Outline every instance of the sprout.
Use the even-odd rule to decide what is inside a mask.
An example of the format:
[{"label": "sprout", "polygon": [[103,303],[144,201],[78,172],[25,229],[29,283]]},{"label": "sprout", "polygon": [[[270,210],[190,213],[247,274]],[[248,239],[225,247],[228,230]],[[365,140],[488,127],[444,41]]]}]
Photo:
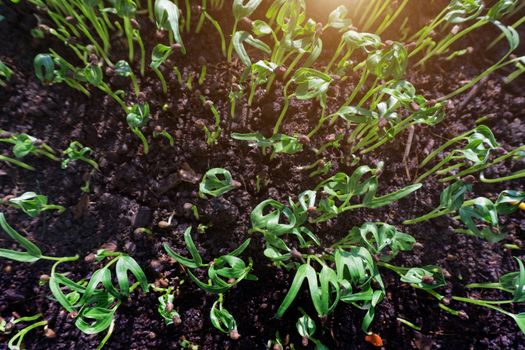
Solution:
[{"label": "sprout", "polygon": [[137,79],[130,66],[129,63],[123,60],[119,60],[115,65],[115,73],[120,76],[127,77],[131,79],[134,91],[136,96],[138,97],[140,92],[139,85],[138,87]]},{"label": "sprout", "polygon": [[[252,267],[252,263],[251,258],[248,265],[241,259],[237,257],[243,253],[250,243],[250,238],[241,244],[238,248],[226,255],[221,256],[212,260],[209,264],[204,264],[191,236],[191,226],[184,231],[184,239],[188,250],[192,258],[190,259],[182,256],[176,253],[165,243],[164,248],[168,255],[184,266],[189,268],[188,273],[191,279],[203,290],[210,293],[223,293],[239,283],[244,279],[251,280],[257,280],[255,276],[250,274]],[[208,267],[208,275],[209,279],[208,283],[204,283],[197,278],[192,271],[192,269]]]},{"label": "sprout", "polygon": [[3,62],[0,59],[0,86],[2,87],[6,87],[8,82],[9,82],[13,75],[13,71]]},{"label": "sprout", "polygon": [[219,294],[218,299],[214,303],[210,311],[210,320],[213,326],[220,331],[225,334],[229,335],[231,339],[236,340],[240,337],[237,328],[237,324],[234,317],[230,313],[229,311],[224,308],[223,303],[223,294]]},{"label": "sprout", "polygon": [[163,92],[167,95],[167,84],[163,74],[162,73],[159,68],[168,58],[172,54],[173,50],[171,47],[161,44],[157,44],[153,49],[151,58],[152,60],[150,66],[153,70],[161,82]]},{"label": "sprout", "polygon": [[150,111],[148,102],[143,104],[136,104],[132,106],[129,110],[126,120],[133,133],[142,141],[144,149],[144,154],[148,154],[149,150],[149,146],[148,142],[146,138],[140,129],[147,124],[150,116]]},{"label": "sprout", "polygon": [[[235,42],[238,47],[236,49],[239,54],[239,43],[245,40],[241,40],[241,37],[243,37],[247,34],[237,34],[237,29],[239,21],[244,18],[251,16],[256,9],[261,4],[262,0],[248,0],[245,5],[245,0],[234,0],[232,6],[234,21],[231,37],[232,37],[228,48],[228,52],[227,56],[228,62],[231,62],[234,43]],[[243,62],[249,67],[250,63],[246,64],[244,60]]]},{"label": "sprout", "polygon": [[221,168],[214,168],[207,171],[203,177],[201,182],[199,186],[199,194],[203,199],[207,195],[214,197],[218,197],[240,186],[238,182],[233,180],[231,174],[228,170]]},{"label": "sprout", "polygon": [[21,210],[29,216],[34,217],[38,216],[42,212],[50,210],[56,210],[60,213],[65,212],[65,207],[58,205],[48,204],[48,200],[46,196],[37,194],[33,192],[26,192],[20,196],[8,198],[7,201],[4,198],[4,203]]},{"label": "sprout", "polygon": [[180,33],[179,24],[179,19],[180,15],[179,9],[176,4],[168,0],[155,0],[155,15],[157,27],[164,29],[168,31],[170,35],[170,45],[173,45],[172,38],[181,46],[181,50],[183,54],[186,54],[186,50],[181,37]]},{"label": "sprout", "polygon": [[97,162],[87,157],[92,153],[92,149],[88,147],[85,147],[77,141],[72,141],[69,146],[63,153],[65,154],[66,158],[62,160],[61,165],[62,169],[66,169],[70,162],[76,161],[80,160],[88,164],[94,168],[94,169],[99,170],[99,167]]}]

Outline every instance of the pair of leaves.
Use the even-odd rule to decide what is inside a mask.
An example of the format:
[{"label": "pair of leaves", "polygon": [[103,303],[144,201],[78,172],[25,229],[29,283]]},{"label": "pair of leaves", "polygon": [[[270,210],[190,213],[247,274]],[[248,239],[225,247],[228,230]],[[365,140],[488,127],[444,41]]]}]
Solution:
[{"label": "pair of leaves", "polygon": [[281,318],[292,303],[301,289],[304,280],[307,280],[312,302],[319,316],[324,317],[331,313],[338,303],[340,298],[340,288],[335,271],[326,265],[323,265],[319,274],[315,270],[309,263],[305,263],[298,268],[296,274],[288,292],[276,313],[276,318]]},{"label": "pair of leaves", "polygon": [[214,197],[219,197],[237,187],[234,185],[231,173],[227,170],[222,168],[214,168],[207,171],[203,177],[201,182],[199,186],[199,194],[203,197],[207,195]]},{"label": "pair of leaves", "polygon": [[377,255],[381,260],[387,262],[395,258],[400,251],[406,251],[411,250],[413,245],[416,241],[413,237],[407,234],[397,231],[395,227],[387,224],[381,223],[377,224],[373,223],[366,223],[359,227],[354,227],[349,234],[343,241],[347,242],[351,244],[364,246],[366,248],[373,254]]},{"label": "pair of leaves", "polygon": [[221,297],[216,301],[214,303],[210,311],[210,320],[213,326],[217,329],[223,333],[227,334],[231,334],[231,332],[237,331],[237,324],[235,319],[228,310],[223,307]]},{"label": "pair of leaves", "polygon": [[129,126],[133,128],[140,128],[146,125],[149,119],[150,115],[150,108],[148,102],[144,103],[138,103],[133,105],[129,111],[127,115],[126,120]]},{"label": "pair of leaves", "polygon": [[34,217],[38,216],[41,212],[46,210],[53,209],[59,210],[59,212],[63,212],[65,208],[55,205],[48,205],[48,200],[47,196],[43,195],[39,195],[34,192],[26,192],[20,196],[14,198],[10,198],[8,202],[10,205],[21,210],[29,216]]},{"label": "pair of leaves", "polygon": [[368,70],[381,79],[388,79],[392,78],[399,81],[403,76],[406,70],[408,63],[408,52],[402,43],[394,42],[390,48],[376,51],[369,56],[367,60],[367,66]]},{"label": "pair of leaves", "polygon": [[245,31],[238,31],[233,34],[232,41],[232,45],[243,64],[247,67],[251,67],[252,63],[250,58],[244,46],[245,43],[267,54],[271,54],[271,48],[265,43],[261,40],[254,37],[249,33]]},{"label": "pair of leaves", "polygon": [[295,137],[283,134],[276,134],[269,138],[264,137],[261,133],[232,133],[232,139],[238,140],[252,142],[255,146],[263,148],[271,147],[273,150],[273,154],[278,154],[282,153],[287,154],[293,154],[301,152],[303,149],[303,144],[299,142],[299,139]]},{"label": "pair of leaves", "polygon": [[[482,238],[493,243],[497,242],[504,238],[504,235],[500,233],[499,228],[498,212],[495,204],[487,198],[479,197],[471,201],[470,205],[464,206],[459,210],[461,221],[467,226],[468,230],[478,237]],[[477,227],[479,222],[484,227]]]},{"label": "pair of leaves", "polygon": [[252,267],[252,261],[247,266],[243,260],[237,257],[244,252],[250,243],[250,239],[248,239],[236,249],[228,254],[222,256],[215,259],[208,264],[204,264],[191,236],[191,226],[184,231],[184,239],[188,250],[191,256],[191,260],[176,253],[165,243],[163,246],[168,255],[182,265],[187,267],[191,270],[203,267],[208,267],[208,271],[209,283],[207,284],[201,281],[190,271],[187,271],[191,279],[202,289],[211,293],[221,293],[229,289],[244,279],[252,280],[256,280],[256,277],[250,274]]}]

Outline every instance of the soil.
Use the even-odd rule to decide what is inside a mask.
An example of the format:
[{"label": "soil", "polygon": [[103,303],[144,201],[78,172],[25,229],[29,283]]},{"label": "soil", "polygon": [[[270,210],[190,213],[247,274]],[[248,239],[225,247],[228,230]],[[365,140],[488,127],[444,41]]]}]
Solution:
[{"label": "soil", "polygon": [[[301,349],[301,341],[294,327],[300,312],[293,306],[281,321],[273,317],[293,278],[292,273],[273,267],[262,254],[264,243],[261,236],[250,234],[249,214],[255,205],[267,198],[283,201],[315,186],[322,178],[311,178],[298,168],[314,162],[316,156],[309,147],[297,155],[283,155],[271,160],[252,147],[228,137],[232,132],[260,131],[268,136],[284,101],[280,81],[267,97],[259,92],[251,109],[241,102],[235,119],[230,118],[227,94],[233,78],[243,69],[241,63],[225,64],[215,32],[208,24],[200,35],[185,36],[189,55],[175,54],[169,65],[177,65],[185,76],[199,72],[198,57],[203,56],[209,64],[205,84],[190,90],[179,85],[169,66],[165,70],[170,91],[166,97],[152,72],[139,79],[144,98],[152,106],[153,118],[143,131],[149,136],[157,125],[175,135],[173,148],[164,138],[150,139],[151,152],[145,156],[140,142],[129,130],[120,108],[108,97],[94,89],[90,98],[64,85],[43,86],[33,75],[32,58],[51,47],[71,58],[61,44],[51,39],[35,40],[29,32],[37,24],[28,5],[3,5],[0,12],[6,18],[0,22],[0,59],[14,69],[14,77],[6,88],[0,88],[0,129],[31,134],[57,149],[65,149],[72,139],[92,148],[102,171],[93,174],[87,165],[77,162],[64,171],[54,162],[37,157],[28,160],[38,171],[32,172],[0,163],[0,196],[33,191],[47,195],[51,203],[59,203],[68,209],[62,214],[46,213],[32,220],[15,210],[2,208],[12,226],[38,244],[48,256],[82,256],[78,263],[66,265],[73,278],[88,278],[98,265],[82,259],[109,242],[133,256],[145,270],[150,281],[179,287],[175,303],[183,324],[166,326],[157,311],[157,294],[136,292],[118,310],[114,332],[105,349],[179,349],[182,338],[199,345],[201,349],[264,349],[277,332]],[[414,236],[420,244],[413,252],[401,254],[393,263],[404,266],[439,265],[448,272],[444,295],[466,295],[496,298],[503,296],[496,292],[473,293],[462,286],[472,282],[496,281],[503,274],[517,269],[514,257],[525,257],[525,250],[512,250],[452,231],[459,223],[446,217],[410,226],[400,226],[403,220],[424,214],[436,206],[443,185],[431,178],[414,195],[382,209],[352,211],[316,228],[325,245],[345,235],[348,230],[367,221],[385,221]],[[469,319],[457,318],[441,310],[435,300],[403,283],[392,272],[382,272],[388,293],[377,309],[372,331],[381,335],[387,349],[525,349],[525,337],[510,318],[486,309],[456,303],[452,306],[465,311]],[[417,127],[407,168],[403,162],[406,134],[362,159],[361,164],[385,163],[380,192],[386,193],[411,183],[405,172],[415,177],[418,162],[436,145],[473,127],[477,118],[488,115],[487,121],[504,150],[521,145],[525,136],[525,103],[524,78],[505,85],[503,79],[510,71],[500,71],[490,76],[467,101],[464,93],[447,106],[446,120],[434,127]],[[51,298],[47,284],[38,283],[41,275],[49,273],[49,263],[23,264],[0,260],[0,316],[7,318],[13,313],[29,315],[41,312],[57,336],[51,340],[38,330],[27,335],[26,349],[96,349],[102,337],[82,334],[74,325],[74,320]],[[233,341],[213,328],[208,315],[216,296],[205,293],[190,281],[180,266],[166,256],[161,244],[166,243],[184,255],[183,231],[191,224],[195,229],[198,224],[210,225],[204,234],[194,233],[194,241],[206,262],[231,250],[250,236],[253,241],[243,256],[252,257],[257,281],[244,281],[225,294],[226,308],[235,316],[241,338]],[[423,70],[409,69],[408,78],[426,98],[437,98],[458,87],[489,66],[505,47],[486,52],[487,43],[496,31],[488,27],[481,37],[466,40],[474,52],[455,61],[435,60]],[[332,349],[373,349],[365,340],[360,327],[364,313],[342,302],[319,330],[319,338]],[[226,167],[243,186],[216,199],[205,200],[198,197],[198,185],[180,177],[181,168],[201,174],[214,167]],[[287,134],[306,132],[319,116],[317,102],[292,101],[283,130]],[[212,100],[222,116],[222,134],[217,145],[208,146],[199,119],[211,128],[214,116],[199,103],[199,93]],[[524,246],[525,215],[521,212],[500,219],[508,235],[504,242]],[[475,195],[495,199],[503,189],[524,190],[523,180],[496,185],[474,183]],[[351,171],[344,147],[329,150],[322,155],[336,165],[327,176],[339,171]],[[334,109],[352,87],[351,83],[337,83],[329,97],[329,107]],[[500,165],[488,173],[492,178],[525,167],[523,160]],[[338,124],[323,129],[310,146],[319,146],[344,127]],[[295,304],[313,315],[307,290],[303,290]],[[214,14],[229,32],[231,16],[227,10]],[[114,57],[125,57],[122,41],[114,40]],[[162,230],[157,225],[175,212],[171,227]],[[198,206],[199,220],[184,208],[187,202]],[[417,332],[396,320],[404,318],[423,328]],[[111,86],[129,90],[127,83],[113,77]],[[143,21],[143,33],[155,33],[152,25]],[[92,190],[87,194],[80,190],[88,178]],[[159,39],[152,34],[143,40],[150,44]],[[152,228],[152,234],[138,233],[140,227]],[[0,237],[1,247],[10,247],[12,243]],[[525,309],[519,305],[508,308],[515,313]],[[0,348],[4,350],[7,339],[0,336]],[[262,186],[258,192],[255,177],[260,176]],[[328,50],[337,44],[326,39]]]}]

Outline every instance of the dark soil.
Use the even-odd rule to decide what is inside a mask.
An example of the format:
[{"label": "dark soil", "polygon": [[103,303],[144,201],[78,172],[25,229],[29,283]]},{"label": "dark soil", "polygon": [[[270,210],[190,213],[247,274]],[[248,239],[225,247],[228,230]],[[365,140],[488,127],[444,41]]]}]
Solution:
[{"label": "dark soil", "polygon": [[[280,84],[267,97],[259,93],[252,108],[240,102],[236,119],[230,119],[227,95],[233,78],[242,70],[240,62],[229,67],[219,55],[218,41],[212,27],[206,26],[204,32],[187,40],[189,56],[175,55],[170,64],[178,66],[185,76],[199,71],[198,56],[202,56],[208,61],[208,74],[204,86],[195,87],[216,105],[222,116],[222,136],[216,146],[208,147],[198,118],[211,127],[214,116],[201,105],[196,93],[179,86],[174,75],[168,73],[169,96],[163,95],[155,75],[147,74],[139,83],[154,115],[144,134],[150,135],[157,124],[175,136],[174,148],[165,139],[151,139],[151,152],[145,157],[140,142],[129,130],[120,108],[108,97],[94,90],[90,98],[63,85],[44,86],[33,76],[32,57],[51,46],[67,55],[67,50],[53,40],[34,40],[29,33],[36,23],[27,7],[3,6],[0,13],[7,18],[0,22],[0,58],[16,72],[7,89],[0,89],[0,129],[31,134],[57,149],[65,149],[72,139],[92,148],[102,170],[90,176],[89,166],[77,162],[64,171],[55,162],[31,157],[28,161],[38,169],[34,173],[0,163],[0,196],[33,191],[47,195],[51,201],[68,207],[62,215],[48,213],[31,220],[16,210],[1,208],[11,225],[37,243],[49,255],[62,256],[81,255],[81,261],[66,266],[75,278],[87,278],[98,266],[82,259],[109,242],[133,256],[145,270],[149,280],[160,285],[180,286],[175,305],[183,320],[180,326],[166,326],[157,311],[157,295],[136,293],[118,310],[114,333],[105,348],[110,349],[178,349],[183,337],[206,349],[264,349],[277,332],[298,346],[301,342],[294,327],[300,313],[292,306],[282,321],[273,317],[294,276],[272,266],[262,254],[264,243],[262,237],[254,235],[245,256],[253,257],[256,282],[244,281],[225,295],[226,306],[238,322],[241,339],[233,341],[213,328],[208,315],[216,296],[205,293],[189,280],[183,270],[166,256],[161,244],[167,243],[182,254],[185,249],[182,233],[190,225],[211,225],[204,234],[194,234],[194,239],[205,261],[230,251],[250,236],[249,214],[254,206],[268,197],[283,201],[315,186],[322,178],[311,178],[297,168],[314,162],[315,156],[309,148],[297,155],[277,156],[273,161],[256,150],[227,136],[232,132],[260,131],[268,135],[279,113],[282,99]],[[452,232],[459,224],[448,217],[402,228],[401,221],[426,213],[437,205],[443,185],[432,178],[413,196],[380,210],[360,210],[348,213],[318,227],[318,234],[327,245],[346,234],[348,230],[367,221],[385,221],[416,237],[421,244],[415,251],[403,254],[394,262],[402,266],[439,265],[448,272],[444,295],[477,296],[462,286],[472,282],[496,281],[500,275],[517,269],[513,256],[525,257],[525,251],[504,249],[502,244],[493,244]],[[398,277],[387,271],[383,273],[388,294],[377,310],[372,330],[382,336],[387,349],[525,349],[525,338],[511,319],[486,309],[455,303],[453,307],[466,311],[468,321],[442,311],[435,300],[399,281]],[[525,137],[525,95],[523,79],[504,85],[505,70],[492,75],[467,102],[464,94],[449,104],[445,121],[435,127],[417,127],[407,172],[414,178],[418,162],[436,145],[473,127],[476,119],[485,115],[499,143],[507,150],[522,144]],[[42,312],[58,337],[49,340],[39,330],[28,335],[27,349],[95,349],[102,337],[85,335],[75,328],[73,319],[51,298],[48,285],[38,283],[41,275],[49,273],[49,263],[21,264],[0,260],[0,316],[7,318],[14,312],[24,316]],[[437,98],[459,86],[492,63],[500,51],[485,53],[486,42],[496,31],[484,29],[485,39],[472,39],[473,54],[452,62],[436,60],[424,71],[409,71],[408,78],[426,98]],[[341,302],[319,332],[321,340],[332,349],[364,349],[373,347],[365,341],[360,326],[364,313]],[[383,194],[409,184],[403,159],[407,135],[402,134],[391,143],[361,160],[362,165],[385,161],[380,190]],[[202,174],[212,167],[226,167],[243,186],[217,199],[205,200],[198,197],[198,185],[180,177],[181,168]],[[284,127],[285,133],[303,132],[319,117],[317,103],[292,101]],[[501,218],[509,237],[502,243],[524,244],[525,218],[522,212]],[[494,199],[502,189],[524,189],[524,182],[517,181],[495,186],[475,183],[475,194]],[[323,154],[336,165],[330,174],[351,170],[344,147]],[[328,101],[334,109],[353,84],[337,84]],[[492,178],[525,167],[524,161],[497,166],[490,174]],[[337,124],[321,132],[312,142],[316,147],[343,127]],[[295,304],[313,312],[306,289]],[[399,316],[423,327],[420,333],[396,321]],[[156,225],[176,211],[171,228],[161,229]],[[187,202],[199,207],[199,221],[183,207]],[[229,9],[214,15],[224,22],[228,33]],[[123,58],[121,42],[114,40],[114,56]],[[90,177],[92,190],[87,195],[79,189]],[[137,227],[152,227],[152,235],[135,232]],[[153,27],[145,22],[143,33],[154,33]],[[130,89],[115,78],[111,86]],[[263,187],[256,191],[256,175],[262,179]],[[484,298],[498,298],[500,293],[483,293]],[[0,337],[0,349],[4,349],[8,339]],[[2,235],[0,243],[4,247],[11,245]],[[144,42],[156,42],[154,34]]]}]

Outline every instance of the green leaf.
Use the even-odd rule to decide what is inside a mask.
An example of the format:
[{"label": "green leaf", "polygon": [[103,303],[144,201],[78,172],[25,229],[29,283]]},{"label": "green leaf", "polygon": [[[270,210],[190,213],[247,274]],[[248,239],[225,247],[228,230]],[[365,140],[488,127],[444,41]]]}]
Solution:
[{"label": "green leaf", "polygon": [[218,197],[236,188],[233,182],[232,175],[228,170],[221,168],[214,168],[207,171],[199,185],[199,192],[201,196],[208,195],[214,197]]},{"label": "green leaf", "polygon": [[251,60],[243,44],[246,43],[251,46],[268,54],[271,54],[271,48],[266,44],[262,41],[258,39],[253,37],[250,33],[243,31],[238,31],[233,34],[232,41],[233,47],[242,62],[245,66],[250,67],[252,64]]},{"label": "green leaf", "polygon": [[142,269],[134,259],[126,255],[121,255],[118,259],[115,270],[120,290],[120,294],[125,297],[129,297],[129,287],[128,272],[131,272],[141,287],[144,292],[147,292],[149,288],[149,285],[146,277]]},{"label": "green leaf", "polygon": [[76,327],[80,329],[83,333],[88,334],[97,334],[102,332],[109,328],[113,320],[114,314],[117,309],[112,309],[97,307],[93,307],[84,309],[79,315],[75,323]]},{"label": "green leaf", "polygon": [[520,203],[525,201],[525,192],[512,190],[506,190],[501,192],[496,201],[496,207],[498,214],[507,215],[512,213],[518,210]]},{"label": "green leaf", "polygon": [[335,9],[331,12],[328,18],[328,22],[327,26],[337,29],[342,29],[347,27],[351,25],[352,23],[351,19],[347,18],[348,13],[348,9],[344,5],[340,5]]},{"label": "green leaf", "polygon": [[178,6],[174,3],[169,0],[156,0],[154,9],[157,27],[167,30],[172,33],[174,38],[177,43],[181,45],[181,51],[186,55],[186,50],[184,46],[180,32],[179,24],[179,20],[180,14]]},{"label": "green leaf", "polygon": [[[288,233],[295,227],[296,219],[292,211],[284,205],[272,199],[269,199],[262,202],[254,208],[250,216],[253,227],[258,229],[265,230],[277,236]],[[282,215],[287,222],[281,222]],[[270,208],[268,215],[263,213]]]},{"label": "green leaf", "polygon": [[243,18],[251,16],[253,13],[262,2],[262,0],[248,0],[245,4],[245,0],[234,0],[232,8],[234,17],[236,21],[238,21]]},{"label": "green leaf", "polygon": [[152,60],[150,64],[150,66],[154,69],[158,69],[167,59],[171,54],[173,51],[170,47],[162,44],[156,44],[152,52],[151,58]]},{"label": "green leaf", "polygon": [[296,324],[296,327],[298,332],[301,337],[309,339],[315,334],[316,330],[316,325],[313,319],[306,314],[303,314],[303,316],[299,318]]},{"label": "green leaf", "polygon": [[103,73],[101,67],[95,64],[89,64],[84,68],[83,73],[84,77],[88,83],[89,83],[95,86],[99,86],[103,81]]},{"label": "green leaf", "polygon": [[21,235],[12,228],[7,222],[3,213],[0,212],[0,226],[8,236],[19,244],[26,249],[26,252],[21,252],[5,249],[0,249],[0,256],[12,260],[22,262],[34,262],[40,260],[42,257],[42,253],[40,249],[33,243],[26,238]]},{"label": "green leaf", "polygon": [[144,103],[138,103],[133,105],[127,115],[126,120],[129,126],[133,128],[140,128],[146,125],[149,119],[150,115],[150,108],[148,102]]},{"label": "green leaf", "polygon": [[181,264],[190,268],[197,268],[202,266],[202,259],[191,237],[191,231],[192,229],[190,225],[185,231],[184,234],[184,238],[187,248],[191,255],[192,259],[185,258],[176,253],[164,242],[164,248],[170,257],[171,257]]},{"label": "green leaf", "polygon": [[118,60],[120,61],[116,62],[114,69],[116,74],[120,76],[126,77],[130,77],[133,73],[130,66],[128,62],[124,60]]},{"label": "green leaf", "polygon": [[38,54],[34,59],[34,68],[36,77],[43,83],[49,84],[54,82],[55,73],[55,64],[53,60],[49,54]]},{"label": "green leaf", "polygon": [[317,285],[317,277],[316,272],[313,267],[308,264],[302,264],[297,270],[296,274],[289,290],[287,294],[278,309],[276,314],[276,318],[280,319],[291,305],[295,299],[302,285],[304,280],[307,279],[312,282],[311,284],[312,286]]},{"label": "green leaf", "polygon": [[[466,225],[468,230],[478,237],[482,238],[492,243],[500,241],[506,236],[499,231],[499,222],[498,213],[495,204],[489,199],[483,197],[479,197],[471,201],[471,205],[462,207],[459,211],[461,221]],[[479,228],[477,222],[483,225],[488,225],[488,227]]]},{"label": "green leaf", "polygon": [[417,267],[411,268],[401,277],[401,281],[404,282],[416,285],[420,288],[428,290],[439,288],[444,286],[445,282],[443,274],[441,269],[436,266],[430,265],[423,267]]}]

